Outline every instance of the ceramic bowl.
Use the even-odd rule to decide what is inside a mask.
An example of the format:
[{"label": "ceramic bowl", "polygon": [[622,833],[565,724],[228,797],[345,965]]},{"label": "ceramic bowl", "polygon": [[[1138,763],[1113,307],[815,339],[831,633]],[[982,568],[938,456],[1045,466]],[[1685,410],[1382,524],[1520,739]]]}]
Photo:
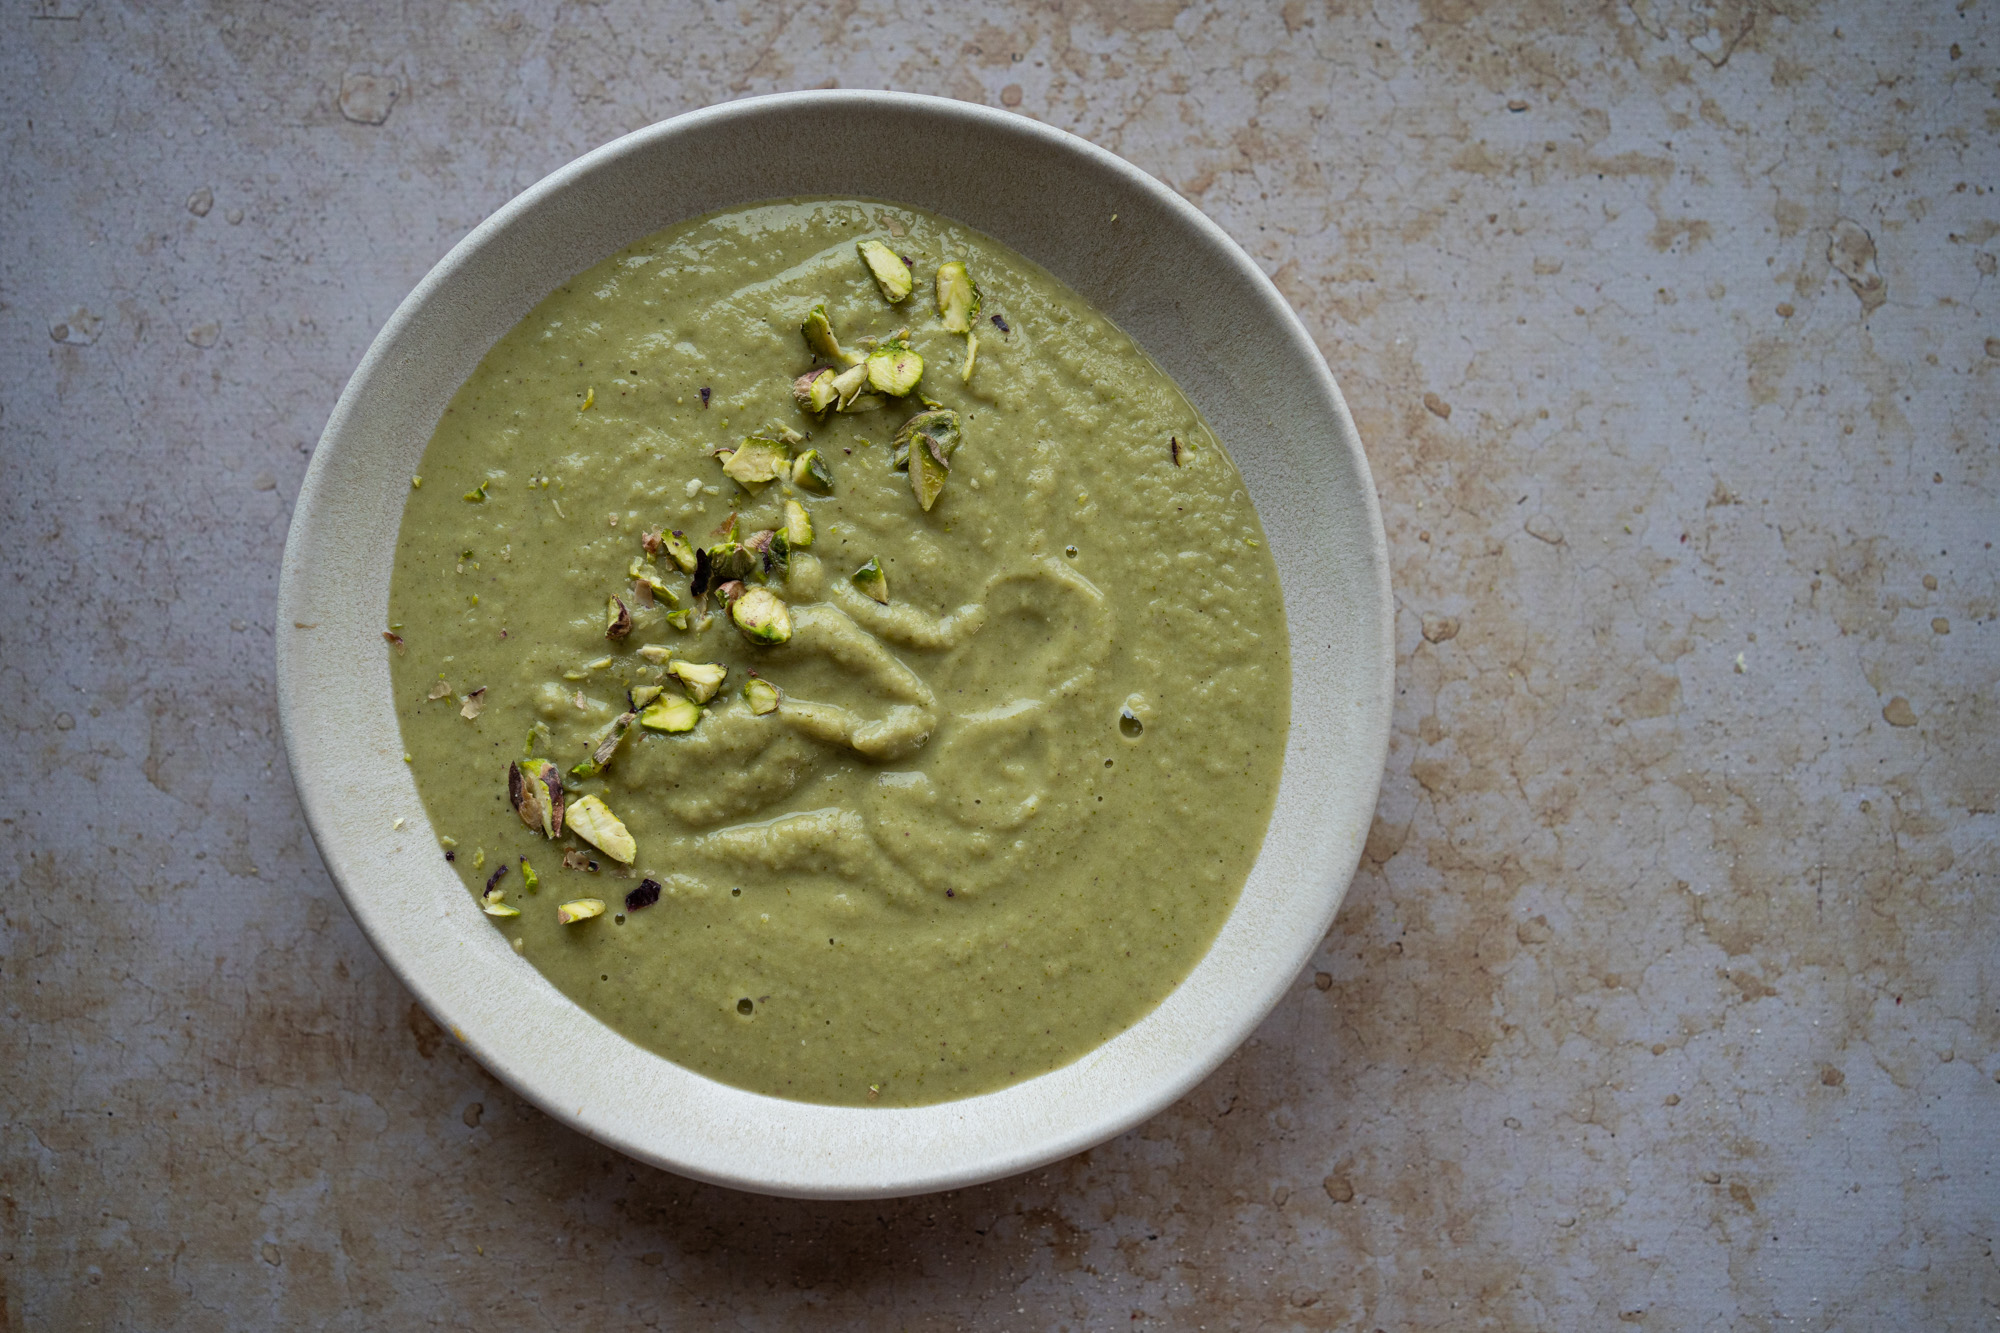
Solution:
[{"label": "ceramic bowl", "polygon": [[[830,90],[754,98],[685,115],[618,139],[541,180],[474,230],[425,277],[377,336],[339,399],[305,477],[286,548],[277,609],[277,679],[286,745],[301,804],[325,862],[364,932],[421,1003],[494,1074],[555,1118],[634,1157],[682,1174],[751,1191],[803,1197],[880,1197],[954,1188],[1023,1171],[1090,1147],[1152,1116],[1195,1086],[1242,1042],[1290,986],[1329,926],[1363,848],[1385,758],[1393,693],[1392,618],[1384,537],[1369,470],[1336,382],[1299,321],[1257,265],[1202,213],[1140,170],[1083,140],[1020,116],[938,98]],[[833,1107],[771,1098],[713,1082],[632,1044],[560,995],[491,928],[437,849],[403,756],[383,641],[393,552],[409,481],[445,404],[491,346],[555,286],[636,239],[684,219],[769,198],[818,194],[876,198],[927,208],[963,221],[1038,261],[1130,333],[1182,387],[1228,446],[1263,521],[1282,580],[1293,665],[1292,719],[1274,819],[1239,903],[1195,971],[1143,1021],[1069,1066],[991,1094],[915,1109]]]}]

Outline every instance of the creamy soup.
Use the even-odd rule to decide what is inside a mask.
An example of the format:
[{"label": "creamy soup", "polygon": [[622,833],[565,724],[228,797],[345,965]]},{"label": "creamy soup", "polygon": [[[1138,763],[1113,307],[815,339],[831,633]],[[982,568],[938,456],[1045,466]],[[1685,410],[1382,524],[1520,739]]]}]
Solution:
[{"label": "creamy soup", "polygon": [[465,929],[496,929],[561,992],[632,1041],[717,1080],[780,1097],[858,1105],[927,1104],[988,1091],[1070,1063],[1140,1019],[1193,969],[1235,903],[1266,832],[1288,727],[1289,651],[1277,574],[1236,467],[1181,391],[1122,331],[1034,263],[944,216],[868,201],[805,199],[744,208],[672,226],[576,276],[501,339],[451,400],[411,482],[390,596],[390,676],[410,763],[431,821],[468,890]]}]

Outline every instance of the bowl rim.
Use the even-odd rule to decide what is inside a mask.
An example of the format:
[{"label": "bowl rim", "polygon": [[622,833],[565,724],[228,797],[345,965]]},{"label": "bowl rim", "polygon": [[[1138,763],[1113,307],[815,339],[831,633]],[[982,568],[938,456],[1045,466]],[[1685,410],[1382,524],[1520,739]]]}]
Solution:
[{"label": "bowl rim", "polygon": [[[1152,175],[1082,137],[1018,114],[951,99],[896,92],[837,89],[776,93],[702,108],[635,130],[566,163],[506,202],[456,243],[421,279],[379,330],[346,383],[313,455],[294,507],[277,598],[276,688],[287,758],[309,831],[357,923],[401,982],[496,1077],[558,1121],[634,1157],[687,1176],[756,1193],[813,1198],[891,1197],[962,1187],[1027,1171],[1094,1146],[1154,1116],[1204,1080],[1248,1038],[1284,994],[1332,921],[1356,870],[1386,761],[1394,691],[1394,615],[1386,538],[1370,469],[1344,398],[1314,340],[1270,278],[1217,223]],[[307,523],[333,482],[333,471],[371,387],[386,370],[402,339],[439,291],[528,215],[578,182],[662,142],[743,121],[801,111],[834,116],[871,108],[913,113],[977,131],[1009,135],[1042,151],[1073,156],[1145,197],[1196,236],[1254,296],[1256,307],[1315,378],[1310,387],[1332,412],[1342,463],[1357,481],[1364,521],[1351,556],[1373,574],[1373,605],[1351,608],[1357,618],[1373,612],[1374,674],[1354,684],[1365,711],[1357,724],[1356,769],[1373,775],[1334,818],[1338,826],[1318,874],[1317,925],[1297,957],[1280,960],[1243,1008],[1218,1024],[1170,1075],[1084,1111],[1066,1108],[1053,1131],[996,1144],[982,1141],[958,1159],[856,1173],[831,1160],[830,1147],[862,1130],[856,1118],[928,1117],[919,1138],[953,1124],[977,1130],[983,1121],[974,1109],[1079,1069],[1147,1024],[1193,981],[1192,973],[1146,1018],[1071,1065],[988,1094],[916,1108],[848,1108],[763,1096],[703,1078],[646,1051],[644,1055],[697,1082],[723,1115],[790,1114],[820,1122],[807,1137],[824,1132],[834,1143],[799,1144],[804,1154],[788,1163],[782,1151],[727,1148],[698,1156],[620,1122],[601,1097],[583,1105],[539,1069],[522,1069],[502,1043],[465,1017],[463,998],[443,974],[456,963],[414,955],[348,871],[349,833],[337,817],[337,795],[315,780],[316,735],[306,662],[317,649],[282,627],[305,624],[307,549],[329,540]],[[1020,1118],[1015,1107],[995,1124]],[[1294,644],[1294,699],[1299,662]]]}]

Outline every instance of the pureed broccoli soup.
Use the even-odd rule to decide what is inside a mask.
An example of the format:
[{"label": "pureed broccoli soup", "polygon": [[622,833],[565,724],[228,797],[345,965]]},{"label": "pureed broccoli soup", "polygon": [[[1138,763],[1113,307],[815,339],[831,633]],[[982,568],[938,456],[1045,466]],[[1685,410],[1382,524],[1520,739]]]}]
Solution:
[{"label": "pureed broccoli soup", "polygon": [[409,759],[433,825],[486,920],[561,991],[628,1038],[695,1071],[753,1091],[818,1102],[912,1106],[986,1092],[1069,1063],[1140,1019],[1192,970],[1234,905],[1269,823],[1289,721],[1289,646],[1276,571],[1236,468],[1179,389],[1124,334],[1046,272],[994,241],[939,215],[873,202],[812,199],[735,209],[661,231],[577,276],[501,339],[451,401],[411,483],[390,590],[392,683]]}]

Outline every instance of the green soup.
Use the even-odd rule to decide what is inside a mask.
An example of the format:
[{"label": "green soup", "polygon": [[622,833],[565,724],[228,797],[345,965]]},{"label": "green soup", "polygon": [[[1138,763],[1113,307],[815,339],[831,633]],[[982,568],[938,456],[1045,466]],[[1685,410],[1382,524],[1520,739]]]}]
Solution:
[{"label": "green soup", "polygon": [[[413,483],[398,541],[390,604],[395,702],[419,791],[470,894],[465,929],[497,929],[562,992],[629,1039],[705,1075],[757,1092],[818,1102],[909,1106],[981,1093],[1066,1065],[1140,1019],[1194,968],[1238,898],[1272,811],[1289,719],[1288,642],[1277,574],[1237,470],[1190,403],[1128,337],[1043,270],[978,232],[919,210],[858,201],[805,199],[736,210],[668,228],[575,277],[500,340],[450,402]],[[832,339],[801,332],[819,306]]]}]

